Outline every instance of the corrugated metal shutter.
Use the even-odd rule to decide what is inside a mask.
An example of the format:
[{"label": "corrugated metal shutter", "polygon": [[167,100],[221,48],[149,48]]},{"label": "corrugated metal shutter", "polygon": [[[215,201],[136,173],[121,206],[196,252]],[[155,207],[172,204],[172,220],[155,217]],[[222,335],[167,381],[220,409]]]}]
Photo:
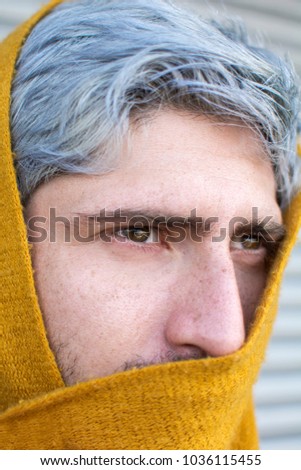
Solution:
[{"label": "corrugated metal shutter", "polygon": [[[263,449],[301,449],[301,234],[300,240],[294,251],[287,269],[281,297],[280,309],[273,336],[259,381],[255,388],[255,393],[257,416]],[[279,51],[288,51],[295,64],[298,71],[301,76],[301,4],[299,0],[265,0],[230,0],[206,2],[202,0],[178,0],[180,3],[190,5],[198,11],[208,11],[208,6],[222,13],[225,9],[230,13],[240,16],[254,30],[263,31],[271,47]],[[17,24],[34,12],[47,1],[33,0],[0,0],[0,40]]]}]

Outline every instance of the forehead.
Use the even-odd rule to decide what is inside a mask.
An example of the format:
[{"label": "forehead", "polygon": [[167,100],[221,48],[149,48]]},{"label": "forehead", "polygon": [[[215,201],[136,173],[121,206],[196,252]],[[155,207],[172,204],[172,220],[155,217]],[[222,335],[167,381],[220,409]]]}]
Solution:
[{"label": "forehead", "polygon": [[187,111],[175,111],[166,109],[147,116],[138,127],[133,126],[126,142],[126,146],[122,153],[125,158],[121,160],[120,168],[149,167],[170,165],[174,168],[176,163],[181,164],[186,159],[187,167],[198,170],[211,161],[227,164],[230,159],[236,159],[237,151],[241,156],[241,165],[244,160],[253,161],[255,165],[261,163],[270,168],[270,161],[257,134],[239,120],[233,120],[229,122],[222,122],[215,116],[209,117],[192,114]]},{"label": "forehead", "polygon": [[165,210],[169,213],[175,212],[179,215],[184,215],[196,207],[215,215],[223,211],[226,215],[233,216],[239,211],[243,214],[246,208],[257,206],[267,211],[276,204],[275,199],[276,187],[272,167],[255,133],[239,123],[221,124],[203,117],[194,117],[188,114],[167,111],[158,113],[137,127],[133,127],[121,151],[118,167],[109,174],[94,176],[73,176],[58,178],[49,184],[48,192],[53,190],[52,198],[56,199],[60,193],[60,203],[67,207],[70,202],[82,211],[94,209],[138,206],[157,208],[161,212]]}]

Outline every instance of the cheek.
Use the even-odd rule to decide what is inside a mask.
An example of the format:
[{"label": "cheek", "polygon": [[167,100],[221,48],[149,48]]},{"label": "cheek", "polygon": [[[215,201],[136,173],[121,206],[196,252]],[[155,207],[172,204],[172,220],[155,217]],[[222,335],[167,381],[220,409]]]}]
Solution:
[{"label": "cheek", "polygon": [[50,247],[43,249],[39,246],[34,255],[35,279],[45,324],[51,346],[63,371],[70,369],[70,362],[76,363],[76,377],[81,380],[91,377],[106,375],[115,371],[127,360],[131,360],[137,352],[142,355],[152,348],[151,343],[161,329],[159,324],[164,316],[163,308],[170,303],[172,294],[170,275],[161,272],[159,277],[157,266],[149,264],[147,270],[142,264],[133,266],[126,262],[122,263],[107,259],[105,254],[97,258],[92,250],[85,252],[70,248],[66,250],[59,247]]},{"label": "cheek", "polygon": [[254,315],[256,308],[258,305],[266,284],[267,275],[264,268],[260,269],[255,272],[246,272],[236,269],[236,275],[237,283],[239,291],[246,329],[248,329],[254,319]]}]

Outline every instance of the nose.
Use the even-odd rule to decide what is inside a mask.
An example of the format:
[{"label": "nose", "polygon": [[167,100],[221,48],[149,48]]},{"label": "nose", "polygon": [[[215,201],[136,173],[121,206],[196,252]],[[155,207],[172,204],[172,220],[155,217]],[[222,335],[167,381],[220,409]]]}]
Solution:
[{"label": "nose", "polygon": [[189,272],[183,272],[183,276],[179,279],[179,283],[175,290],[173,307],[169,314],[165,329],[165,336],[169,347],[179,355],[197,357],[209,356],[216,357],[230,354],[236,351],[243,345],[245,338],[244,316],[235,272],[232,260],[227,250],[220,250],[216,253],[202,256],[200,260],[194,260],[190,267]]}]

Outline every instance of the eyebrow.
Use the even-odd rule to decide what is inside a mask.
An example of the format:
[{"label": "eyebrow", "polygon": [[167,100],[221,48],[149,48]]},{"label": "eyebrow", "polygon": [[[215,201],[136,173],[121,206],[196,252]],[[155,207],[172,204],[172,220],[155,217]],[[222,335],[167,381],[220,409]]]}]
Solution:
[{"label": "eyebrow", "polygon": [[162,228],[172,230],[179,226],[185,229],[192,227],[193,229],[198,231],[198,235],[210,235],[212,232],[214,224],[219,221],[217,217],[210,217],[206,218],[196,215],[196,209],[191,210],[191,214],[188,216],[180,216],[173,213],[163,213],[159,210],[118,208],[110,211],[103,209],[96,213],[90,213],[80,212],[73,214],[79,217],[80,220],[74,220],[75,225],[82,225],[86,224],[90,229],[95,229],[95,221],[99,224],[100,228],[104,228],[106,223],[125,225],[136,224],[146,222],[150,227],[157,228]]},{"label": "eyebrow", "polygon": [[285,238],[287,231],[285,225],[274,221],[270,221],[266,224],[262,221],[258,220],[254,220],[242,225],[236,230],[235,229],[234,237],[241,237],[244,235],[249,235],[257,237],[262,239],[266,242],[275,242],[279,243]]},{"label": "eyebrow", "polygon": [[83,220],[96,219],[101,222],[102,221],[106,221],[107,216],[110,220],[117,219],[123,217],[129,218],[138,217],[145,218],[151,221],[159,217],[165,218],[166,219],[179,216],[175,214],[170,213],[170,214],[163,213],[159,210],[145,209],[146,208],[137,209],[121,208],[112,210],[102,209],[97,212],[90,213],[86,212],[77,212],[72,214],[83,218]]}]

